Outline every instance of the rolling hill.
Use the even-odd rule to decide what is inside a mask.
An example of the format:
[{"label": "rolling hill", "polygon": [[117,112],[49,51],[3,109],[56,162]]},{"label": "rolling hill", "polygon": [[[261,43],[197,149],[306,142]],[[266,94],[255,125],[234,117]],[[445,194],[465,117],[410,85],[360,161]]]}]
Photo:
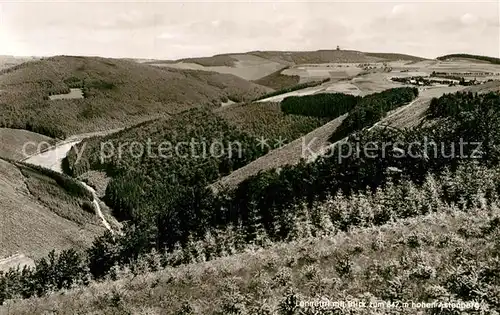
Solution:
[{"label": "rolling hill", "polygon": [[364,63],[390,61],[405,60],[425,60],[425,58],[399,54],[379,53],[368,53],[352,50],[319,50],[317,51],[262,51],[252,52],[250,53],[261,57],[287,64],[293,64],[297,65],[306,64],[335,63]]},{"label": "rolling hill", "polygon": [[428,59],[424,58],[405,54],[391,53],[364,53],[368,56],[382,59],[385,61],[397,61],[401,60],[418,61],[423,61]]},{"label": "rolling hill", "polygon": [[104,228],[96,217],[92,209],[88,207],[90,198],[81,187],[68,177],[64,176],[57,176],[51,172],[23,164],[0,159],[0,244],[0,258],[20,253],[32,259],[42,257],[53,249],[75,248],[79,249],[86,248],[96,236],[104,233]]},{"label": "rolling hill", "polygon": [[20,57],[4,55],[0,55],[0,71],[20,64],[29,61],[35,60],[38,58],[34,57]]},{"label": "rolling hill", "polygon": [[457,59],[464,59],[487,62],[493,64],[500,64],[500,58],[486,56],[467,54],[461,53],[457,53],[455,54],[451,54],[438,57],[435,59],[446,61],[444,60]]},{"label": "rolling hill", "polygon": [[[316,51],[253,51],[244,53],[224,54],[216,55],[211,57],[189,58],[174,60],[161,60],[145,61],[144,63],[160,67],[214,71],[221,73],[229,73],[254,82],[276,89],[280,89],[294,85],[299,82],[296,75],[284,74],[281,72],[285,69],[293,70],[307,65],[335,63],[340,64],[358,64],[379,63],[404,60],[412,62],[426,60],[423,58],[401,54],[379,53],[367,53],[351,50],[320,50]],[[341,74],[341,79],[345,74]],[[351,75],[345,75],[346,78]]]},{"label": "rolling hill", "polygon": [[[152,118],[168,116],[193,107],[203,107],[215,108],[228,100],[241,101],[250,100],[271,90],[231,75],[212,72],[173,69],[167,68],[163,69],[125,60],[85,57],[58,56],[22,64],[0,72],[0,108],[0,126],[5,127],[29,130],[49,136],[62,138],[74,134],[128,126]],[[70,92],[70,88],[81,89],[80,97],[72,99],[63,95]],[[60,96],[60,100],[50,100],[52,95]]]}]

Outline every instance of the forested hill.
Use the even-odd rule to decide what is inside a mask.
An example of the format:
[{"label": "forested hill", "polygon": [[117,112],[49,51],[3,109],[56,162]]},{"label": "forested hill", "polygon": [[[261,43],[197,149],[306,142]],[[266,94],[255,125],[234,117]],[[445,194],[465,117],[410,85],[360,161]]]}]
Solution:
[{"label": "forested hill", "polygon": [[[213,108],[230,99],[234,101],[251,100],[270,91],[269,89],[228,74],[201,71],[170,69],[162,69],[126,60],[86,57],[57,56],[25,63],[0,72],[0,105],[3,109],[0,113],[0,127],[25,129],[53,137],[63,137],[74,134],[112,128],[128,126],[154,117],[171,115],[193,107],[207,106]],[[75,97],[62,95],[69,93],[71,88],[78,89]],[[62,99],[51,100],[55,96]]]},{"label": "forested hill", "polygon": [[479,55],[465,54],[448,54],[450,55],[446,55],[438,57],[436,59],[444,61],[453,58],[460,58],[475,59],[477,60],[489,62],[493,64],[500,64],[500,58],[484,56]]}]

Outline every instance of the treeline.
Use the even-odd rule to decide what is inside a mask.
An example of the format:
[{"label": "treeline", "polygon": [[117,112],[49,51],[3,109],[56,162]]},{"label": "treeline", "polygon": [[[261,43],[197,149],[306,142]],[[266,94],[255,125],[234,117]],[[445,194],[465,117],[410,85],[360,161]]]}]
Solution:
[{"label": "treeline", "polygon": [[278,70],[264,77],[257,80],[251,81],[257,84],[269,87],[275,90],[280,90],[297,85],[300,81],[300,76],[296,75],[285,75],[281,73],[291,67],[287,66],[286,67]]},{"label": "treeline", "polygon": [[[394,77],[390,79],[393,81],[398,82],[406,84],[420,85],[429,86],[433,84],[445,84],[451,86],[458,84],[452,80],[456,80],[455,79],[454,77],[449,78],[447,77],[445,78],[449,80],[441,80],[435,79],[431,80],[425,77],[419,76],[415,77]],[[458,83],[462,85],[468,85],[468,83],[462,78],[458,77],[457,81],[459,81]]]},{"label": "treeline", "polygon": [[439,60],[446,60],[452,58],[467,58],[485,61],[487,61],[493,64],[500,64],[500,59],[498,58],[485,56],[468,54],[450,54],[448,55],[443,56],[436,58]]},{"label": "treeline", "polygon": [[20,169],[23,174],[28,171],[33,170],[40,174],[47,176],[51,178],[69,194],[76,197],[82,198],[89,201],[93,201],[93,195],[86,187],[76,180],[67,175],[59,173],[43,167],[36,165],[29,164],[22,162],[15,162]]},{"label": "treeline", "polygon": [[[429,80],[421,76],[417,76],[419,77],[392,77],[391,80],[397,82],[403,83],[406,84],[411,84],[418,85],[420,84],[428,86],[432,84],[432,81]],[[414,83],[410,82],[412,81],[416,81]]]},{"label": "treeline", "polygon": [[427,113],[432,118],[436,118],[455,117],[466,113],[478,108],[487,108],[489,107],[483,103],[487,102],[491,102],[496,105],[498,96],[492,93],[486,94],[480,94],[469,92],[458,92],[454,94],[446,94],[438,99],[436,98],[432,99],[429,107]]},{"label": "treeline", "polygon": [[56,124],[44,123],[40,121],[42,119],[32,118],[31,117],[26,121],[22,121],[20,117],[5,118],[1,117],[0,120],[0,128],[5,128],[26,130],[53,138],[58,139],[62,139],[66,138],[66,133],[59,128]]},{"label": "treeline", "polygon": [[284,99],[281,103],[281,110],[286,114],[291,114],[309,116],[335,118],[340,116],[348,112],[358,104],[362,97],[339,93],[324,93],[319,94],[302,96],[291,96]]},{"label": "treeline", "polygon": [[271,97],[303,89],[310,87],[314,87],[322,84],[326,82],[330,81],[330,77],[320,81],[314,81],[302,83],[295,85],[291,87],[284,88],[261,96],[253,100],[254,102],[257,101]]},{"label": "treeline", "polygon": [[386,116],[388,112],[401,106],[415,99],[419,93],[417,88],[412,88],[405,87],[401,88],[396,88],[365,96],[349,113],[340,126],[331,136],[330,141],[335,142],[344,138],[354,132],[361,130],[366,127],[374,124]]}]

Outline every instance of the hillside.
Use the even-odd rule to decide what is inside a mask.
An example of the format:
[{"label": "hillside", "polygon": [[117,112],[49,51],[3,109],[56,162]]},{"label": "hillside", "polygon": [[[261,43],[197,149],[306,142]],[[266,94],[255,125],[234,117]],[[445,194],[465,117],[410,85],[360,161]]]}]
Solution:
[{"label": "hillside", "polygon": [[461,54],[451,54],[438,57],[435,59],[446,61],[444,60],[457,59],[468,59],[487,62],[493,64],[500,64],[500,58],[477,55],[467,54],[459,53]]},{"label": "hillside", "polygon": [[[499,201],[497,197],[485,197],[480,193],[490,191],[494,185],[481,177],[498,178],[498,171],[465,167],[441,177],[429,177],[423,187],[414,187],[409,181],[373,192],[363,192],[350,197],[340,195],[316,206],[314,213],[327,214],[320,225],[301,215],[295,226],[295,235],[286,243],[275,243],[262,247],[241,245],[238,239],[226,234],[223,242],[211,243],[209,238],[171,254],[156,253],[142,258],[132,268],[118,273],[118,280],[91,283],[89,287],[81,287],[43,298],[33,298],[23,301],[9,301],[0,311],[8,310],[10,314],[42,314],[58,308],[59,314],[72,314],[78,311],[87,314],[241,314],[271,314],[276,315],[303,314],[343,314],[370,315],[375,310],[380,314],[421,314],[426,311],[435,314],[447,314],[451,311],[458,311],[456,303],[477,302],[488,314],[500,306],[495,297],[500,287],[498,263]],[[461,207],[444,201],[451,188],[471,196],[470,205]],[[377,212],[401,214],[397,221],[380,224],[372,219]],[[362,301],[372,306],[365,308],[343,308],[333,302]],[[219,249],[233,255],[213,259],[209,258]],[[345,231],[334,217],[342,218],[352,225]],[[465,314],[475,314],[474,303],[463,308]],[[403,303],[436,303],[429,306],[403,306]],[[455,180],[455,187],[450,187],[449,179]],[[184,262],[181,266],[171,265],[176,262]]]},{"label": "hillside", "polygon": [[347,115],[343,115],[331,121],[301,137],[294,140],[280,148],[276,148],[267,154],[224,177],[211,185],[212,189],[216,191],[224,191],[224,189],[233,189],[246,179],[256,176],[259,172],[268,171],[274,169],[278,169],[288,165],[296,165],[303,159],[308,159],[313,157],[314,153],[319,151],[329,143],[328,140],[331,135],[341,124]]},{"label": "hillside", "polygon": [[330,120],[324,117],[310,117],[299,115],[287,114],[283,112],[279,103],[263,103],[256,103],[236,104],[218,109],[216,112],[218,116],[222,117],[227,123],[252,136],[256,139],[263,137],[269,140],[269,144],[273,146],[280,137],[287,143],[294,140],[323,125]]},{"label": "hillside", "polygon": [[337,62],[338,63],[362,63],[384,61],[395,61],[399,60],[420,61],[427,60],[424,58],[403,54],[391,53],[371,53],[352,50],[331,50],[325,49],[314,51],[254,51],[243,53],[232,53],[216,55],[209,57],[186,58],[177,60],[157,61],[148,61],[148,63],[195,63],[206,67],[223,66],[234,67],[238,61],[238,57],[243,55],[259,57],[285,65],[313,64]]},{"label": "hillside", "polygon": [[[74,134],[127,126],[149,119],[171,115],[193,107],[206,106],[213,109],[229,99],[236,101],[250,100],[271,90],[230,75],[209,72],[158,68],[125,60],[85,57],[58,56],[18,65],[0,73],[0,104],[2,108],[0,115],[1,126],[32,131],[53,137],[65,137]],[[70,92],[70,88],[81,89],[83,97],[73,99],[63,95]],[[52,95],[61,95],[60,100],[49,100]]]},{"label": "hillside", "polygon": [[0,244],[0,258],[18,253],[21,253],[31,258],[39,258],[46,255],[51,249],[61,249],[73,247],[81,249],[87,247],[97,235],[103,233],[104,229],[96,218],[92,209],[88,207],[90,197],[85,194],[81,188],[72,184],[72,180],[55,176],[49,172],[42,172],[36,168],[0,159]]},{"label": "hillside", "polygon": [[0,55],[0,71],[20,64],[29,61],[35,60],[38,58],[32,57],[18,57],[12,56]]},{"label": "hillside", "polygon": [[[316,129],[293,140],[280,148],[276,148],[264,156],[222,178],[210,186],[216,191],[235,188],[243,181],[262,172],[298,164],[303,160],[308,160],[313,159],[323,151],[331,144],[330,137],[339,130],[348,115],[347,113],[352,106],[363,99],[359,98],[343,96],[336,100],[335,96],[342,96],[342,94],[317,94],[298,97],[287,97],[280,105],[282,109],[288,110],[294,110],[298,113],[301,112],[304,117],[310,118],[319,115],[321,112],[329,121]],[[339,111],[332,116],[331,112]],[[390,112],[390,118],[395,113]],[[386,120],[388,118],[383,118],[382,122]],[[347,100],[350,100],[351,106]]]},{"label": "hillside", "polygon": [[385,61],[396,61],[400,60],[419,61],[424,61],[428,59],[420,57],[405,54],[391,53],[365,53],[367,56],[379,58],[383,59]]},{"label": "hillside", "polygon": [[300,76],[296,76],[284,75],[280,73],[286,68],[279,70],[264,77],[254,81],[255,83],[272,88],[275,90],[280,90],[294,86],[300,83]]},{"label": "hillside", "polygon": [[[85,152],[78,161],[75,153],[71,152],[64,162],[66,172],[74,176],[85,176],[90,171],[104,171],[110,180],[105,193],[104,200],[115,209],[115,214],[122,219],[129,219],[136,222],[144,220],[146,214],[161,213],[161,209],[170,204],[186,203],[182,195],[188,190],[195,194],[203,194],[202,190],[209,184],[257,159],[275,146],[284,144],[303,135],[327,122],[325,118],[306,117],[297,115],[283,115],[278,104],[236,104],[221,108],[214,113],[201,110],[190,110],[168,119],[148,122],[105,137],[87,139],[77,147],[85,146]],[[148,141],[157,145],[152,146],[149,153],[145,152],[139,157],[126,148],[119,157],[114,150],[109,153],[109,158],[100,161],[101,143],[108,148],[118,148],[119,144],[133,141],[147,145]],[[194,217],[173,213],[169,220],[180,220],[187,226],[186,220],[191,220],[194,225]],[[222,145],[223,153],[218,151],[213,155],[214,144]],[[268,140],[268,144],[260,146],[258,140],[261,136]],[[168,144],[167,149],[160,153],[159,143]],[[172,235],[170,242],[174,239]]]},{"label": "hillside", "polygon": [[[347,50],[319,50],[317,51],[263,51],[251,52],[251,54],[286,64],[293,64],[297,65],[306,64],[335,63],[365,63],[395,60],[396,55],[388,54],[384,54],[364,53],[359,51]],[[412,56],[412,59],[417,58]]]},{"label": "hillside", "polygon": [[[424,58],[400,54],[380,53],[367,53],[351,50],[319,50],[317,51],[253,51],[244,53],[222,54],[209,57],[191,58],[176,60],[159,60],[147,61],[143,63],[163,68],[184,69],[214,71],[220,73],[228,73],[253,82],[277,89],[284,89],[300,83],[325,79],[329,77],[340,80],[350,78],[359,73],[358,65],[362,68],[372,63],[405,62],[413,62],[425,60]],[[318,64],[328,67],[318,74]]]},{"label": "hillside", "polygon": [[[29,131],[16,129],[0,128],[0,158],[16,160],[20,160],[37,152],[39,146],[42,150],[55,143],[53,138],[34,133]],[[25,152],[22,151],[24,146]]]},{"label": "hillside", "polygon": [[[326,153],[331,143],[329,138],[340,126],[347,115],[343,115],[334,119],[303,136],[287,144],[280,148],[276,148],[264,156],[233,172],[211,185],[216,191],[223,190],[223,187],[231,189],[237,186],[246,179],[256,175],[260,172],[284,167],[288,165],[297,165],[302,159],[309,160],[313,160],[319,155]],[[465,89],[465,87],[446,87],[444,88],[430,88],[421,92],[419,99],[410,106],[406,106],[388,113],[388,116],[382,119],[379,124],[382,127],[387,126],[401,129],[417,127],[425,118],[425,113],[429,106],[431,99],[435,97],[439,97],[446,93],[453,93]],[[498,91],[499,87],[499,82],[493,82],[468,88],[465,91],[485,93],[492,91]]]}]

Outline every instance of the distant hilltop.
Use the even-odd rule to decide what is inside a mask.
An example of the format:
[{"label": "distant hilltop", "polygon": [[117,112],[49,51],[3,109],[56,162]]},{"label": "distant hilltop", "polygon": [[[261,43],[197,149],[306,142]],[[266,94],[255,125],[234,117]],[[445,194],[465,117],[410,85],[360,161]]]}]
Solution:
[{"label": "distant hilltop", "polygon": [[479,55],[465,54],[448,54],[450,55],[446,55],[436,58],[437,59],[443,61],[450,59],[457,58],[462,58],[479,60],[489,62],[493,64],[500,64],[500,58],[484,56]]}]

